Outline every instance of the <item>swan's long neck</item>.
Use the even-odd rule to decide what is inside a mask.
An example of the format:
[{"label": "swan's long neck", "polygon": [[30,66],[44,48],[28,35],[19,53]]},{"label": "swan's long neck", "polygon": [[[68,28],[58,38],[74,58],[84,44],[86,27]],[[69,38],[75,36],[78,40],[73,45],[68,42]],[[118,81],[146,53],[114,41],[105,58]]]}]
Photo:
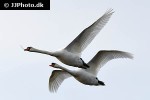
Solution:
[{"label": "swan's long neck", "polygon": [[57,65],[57,68],[61,69],[67,72],[73,76],[77,75],[76,74],[76,72],[68,69],[59,65],[58,67]]},{"label": "swan's long neck", "polygon": [[57,55],[53,52],[51,52],[43,50],[35,49],[35,48],[29,52],[35,52],[45,54],[53,56],[55,56]]}]

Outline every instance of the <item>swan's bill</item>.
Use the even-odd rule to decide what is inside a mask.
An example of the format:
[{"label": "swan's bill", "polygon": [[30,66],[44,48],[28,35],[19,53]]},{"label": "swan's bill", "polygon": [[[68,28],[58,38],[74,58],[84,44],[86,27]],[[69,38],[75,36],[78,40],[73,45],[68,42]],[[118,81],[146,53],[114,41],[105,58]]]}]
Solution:
[{"label": "swan's bill", "polygon": [[48,66],[54,67],[55,65],[55,63],[50,63],[52,64]]},{"label": "swan's bill", "polygon": [[24,49],[24,51],[30,51],[31,47],[26,47],[28,48]]}]

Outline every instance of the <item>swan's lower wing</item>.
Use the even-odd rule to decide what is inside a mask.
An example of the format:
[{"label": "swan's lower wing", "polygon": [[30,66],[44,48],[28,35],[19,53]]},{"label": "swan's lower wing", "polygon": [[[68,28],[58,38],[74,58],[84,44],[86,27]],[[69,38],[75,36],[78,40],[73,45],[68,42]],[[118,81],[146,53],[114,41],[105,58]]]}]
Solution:
[{"label": "swan's lower wing", "polygon": [[113,13],[112,9],[109,10],[101,17],[90,26],[85,29],[71,42],[65,49],[70,52],[74,53],[79,54],[88,46],[95,37],[105,25],[108,21]]},{"label": "swan's lower wing", "polygon": [[52,92],[57,92],[58,89],[62,82],[66,79],[72,76],[69,74],[69,73],[62,70],[54,70],[51,75],[49,79],[49,91]]},{"label": "swan's lower wing", "polygon": [[107,50],[103,50],[101,51],[100,51],[90,60],[88,64],[90,67],[91,68],[86,69],[86,71],[91,73],[95,75],[97,75],[98,72],[101,67],[105,65],[103,64],[105,64],[109,61],[113,59],[122,58],[128,58],[132,59],[133,58],[132,54],[129,54],[131,53],[115,50],[109,50],[111,51]]}]

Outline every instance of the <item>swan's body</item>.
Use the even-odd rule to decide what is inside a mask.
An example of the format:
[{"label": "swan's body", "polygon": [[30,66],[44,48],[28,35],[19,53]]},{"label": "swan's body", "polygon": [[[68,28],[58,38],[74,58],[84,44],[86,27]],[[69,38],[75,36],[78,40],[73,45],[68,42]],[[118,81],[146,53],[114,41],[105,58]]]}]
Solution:
[{"label": "swan's body", "polygon": [[49,89],[52,93],[53,92],[57,91],[62,82],[67,78],[72,77],[72,76],[77,80],[82,83],[86,85],[96,85],[94,86],[102,85],[104,86],[105,85],[104,82],[98,80],[97,76],[98,72],[103,65],[109,61],[113,59],[120,58],[128,58],[132,59],[134,57],[131,54],[126,52],[114,50],[109,51],[103,50],[104,51],[99,51],[88,63],[88,64],[90,67],[91,68],[83,69],[76,70],[74,71],[75,70],[70,70],[59,65],[54,63],[51,64],[53,65],[49,65],[55,68],[63,69],[61,70],[55,70],[53,71],[51,77],[50,75],[49,84]]},{"label": "swan's body", "polygon": [[[100,85],[105,85],[103,82],[98,80],[96,76],[90,73],[85,70],[81,70],[83,69],[79,70],[78,69],[75,73],[77,74],[74,76],[75,79],[82,83],[86,85],[97,85],[95,86]],[[100,82],[101,82],[101,83],[100,84]]]},{"label": "swan's body", "polygon": [[50,55],[55,57],[61,61],[63,63],[71,66],[83,68],[89,68],[89,67],[81,58],[81,54],[84,49],[88,46],[95,37],[105,25],[108,21],[113,13],[111,8],[111,10],[109,10],[101,17],[90,26],[81,32],[70,44],[63,49],[59,51],[55,52],[50,52],[37,49],[36,49],[32,47],[27,47],[27,49],[25,49],[25,51],[36,52]]}]

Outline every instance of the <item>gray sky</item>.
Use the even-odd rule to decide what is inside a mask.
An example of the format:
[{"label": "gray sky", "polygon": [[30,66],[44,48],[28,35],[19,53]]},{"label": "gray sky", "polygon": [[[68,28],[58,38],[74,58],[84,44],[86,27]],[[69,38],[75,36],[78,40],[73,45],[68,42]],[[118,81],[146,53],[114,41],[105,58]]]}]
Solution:
[{"label": "gray sky", "polygon": [[[150,77],[149,79],[150,73],[149,55],[150,47],[149,45],[150,41],[150,32],[149,27],[150,19],[150,5],[149,7],[150,1],[148,0],[121,0],[78,0],[51,0],[51,11],[0,11],[0,44],[1,48],[0,53],[0,100],[60,100],[77,100],[84,99],[89,100],[93,99],[110,100],[150,100],[149,92],[150,94]],[[82,58],[87,62],[100,50],[111,50],[115,49],[130,52],[134,54],[134,60],[126,59],[113,60],[106,64],[101,70],[98,75],[98,77],[100,80],[105,82],[106,86],[102,87],[86,86],[80,83],[73,78],[68,79],[63,82],[59,89],[57,93],[53,94],[49,92],[48,87],[48,80],[51,73],[53,69],[48,66],[50,63],[55,62],[63,65],[68,68],[72,68],[60,63],[56,58],[45,55],[34,53],[25,52],[18,46],[21,45],[24,47],[28,46],[32,46],[41,49],[54,51],[60,49],[64,47],[74,39],[82,30],[90,25],[101,16],[105,13],[105,11],[110,8],[113,8],[115,12],[109,21],[103,29],[97,36],[94,40],[87,48],[83,53]]]}]

